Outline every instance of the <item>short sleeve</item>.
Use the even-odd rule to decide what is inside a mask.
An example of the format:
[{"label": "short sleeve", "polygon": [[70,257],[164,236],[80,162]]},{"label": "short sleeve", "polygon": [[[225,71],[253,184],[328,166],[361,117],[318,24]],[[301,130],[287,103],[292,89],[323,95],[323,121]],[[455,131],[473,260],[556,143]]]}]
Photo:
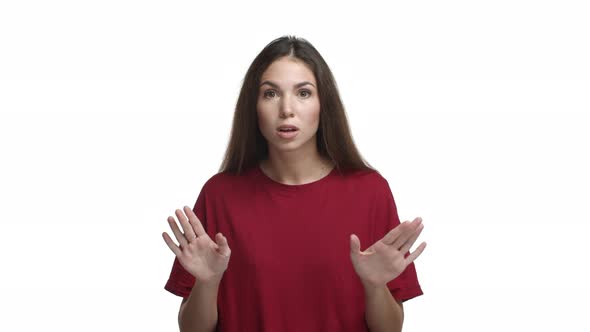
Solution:
[{"label": "short sleeve", "polygon": [[[375,232],[374,237],[375,241],[379,240],[392,229],[399,225],[400,222],[395,201],[387,180],[380,175],[377,187],[374,209]],[[421,287],[418,281],[417,274],[414,262],[412,262],[399,276],[389,282],[387,285],[394,298],[398,301],[405,301],[423,294]]]},{"label": "short sleeve", "polygon": [[[174,257],[171,272],[167,281],[164,287],[164,289],[178,296],[185,297],[189,296],[195,282],[195,277],[184,269],[176,257]],[[206,201],[206,184],[202,189],[193,208],[193,211],[201,222],[206,232],[207,230]]]}]

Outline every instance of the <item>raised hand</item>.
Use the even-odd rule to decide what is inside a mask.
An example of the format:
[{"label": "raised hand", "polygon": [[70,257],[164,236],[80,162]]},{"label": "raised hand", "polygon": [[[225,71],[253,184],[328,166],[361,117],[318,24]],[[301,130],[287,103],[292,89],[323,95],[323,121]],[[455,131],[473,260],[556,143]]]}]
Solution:
[{"label": "raised hand", "polygon": [[195,277],[197,281],[220,281],[228,265],[231,253],[227,240],[220,232],[215,235],[216,243],[211,239],[205,231],[200,221],[191,209],[185,205],[184,210],[185,215],[179,208],[175,212],[177,217],[180,222],[183,232],[179,228],[175,220],[172,216],[168,216],[168,221],[173,233],[179,244],[178,247],[166,232],[162,233],[164,240],[170,249],[176,256],[179,262],[184,268],[188,272]]},{"label": "raised hand", "polygon": [[390,231],[380,240],[376,242],[364,251],[359,250],[361,247],[359,238],[353,234],[350,241],[351,249],[351,258],[355,271],[363,284],[378,287],[386,284],[401,274],[409,264],[413,262],[423,251],[427,245],[424,241],[413,252],[406,257],[405,256],[420,234],[423,229],[422,220],[419,216],[411,222],[405,221]]}]

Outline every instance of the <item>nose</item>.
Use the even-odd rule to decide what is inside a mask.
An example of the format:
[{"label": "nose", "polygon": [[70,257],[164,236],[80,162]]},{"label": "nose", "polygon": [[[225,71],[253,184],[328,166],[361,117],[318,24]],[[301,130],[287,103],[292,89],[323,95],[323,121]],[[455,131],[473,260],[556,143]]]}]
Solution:
[{"label": "nose", "polygon": [[282,99],[280,106],[280,115],[282,118],[287,117],[293,117],[294,115],[292,106],[290,104],[290,98],[286,97]]}]

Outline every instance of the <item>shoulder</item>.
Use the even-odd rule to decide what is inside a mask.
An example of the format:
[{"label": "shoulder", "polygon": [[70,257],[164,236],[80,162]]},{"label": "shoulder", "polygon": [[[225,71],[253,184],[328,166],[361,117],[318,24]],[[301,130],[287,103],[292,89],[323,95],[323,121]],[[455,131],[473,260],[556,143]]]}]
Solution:
[{"label": "shoulder", "polygon": [[389,186],[387,181],[383,175],[378,171],[373,169],[366,169],[356,170],[337,171],[334,177],[337,181],[331,181],[330,184],[333,184],[334,191],[345,194],[348,193],[359,199],[373,201],[376,197],[381,196],[387,193]]},{"label": "shoulder", "polygon": [[253,171],[251,169],[239,174],[233,173],[226,171],[217,173],[209,177],[205,182],[203,186],[203,191],[210,193],[224,192],[226,193],[236,189],[241,186],[247,184],[248,179],[251,179],[253,175]]},{"label": "shoulder", "polygon": [[365,170],[357,170],[347,171],[342,173],[343,177],[355,182],[360,185],[363,185],[375,188],[381,188],[388,187],[388,182],[384,176],[377,170],[371,169],[367,169]]},{"label": "shoulder", "polygon": [[221,172],[213,175],[208,178],[205,182],[203,186],[204,190],[209,191],[207,192],[223,189],[224,187],[231,186],[231,183],[235,181],[234,175],[226,172]]}]

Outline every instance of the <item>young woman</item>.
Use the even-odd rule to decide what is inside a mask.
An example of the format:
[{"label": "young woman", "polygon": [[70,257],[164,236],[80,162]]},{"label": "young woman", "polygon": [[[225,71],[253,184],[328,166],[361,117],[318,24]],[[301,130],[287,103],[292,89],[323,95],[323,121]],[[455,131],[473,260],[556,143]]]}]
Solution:
[{"label": "young woman", "polygon": [[[413,252],[409,252],[423,228],[420,217],[400,224],[395,203],[387,180],[363,161],[353,142],[342,103],[329,67],[315,48],[304,39],[287,36],[271,41],[254,60],[246,74],[236,107],[229,144],[220,170],[204,184],[193,209],[175,210],[180,226],[172,216],[167,219],[178,244],[165,232],[163,238],[175,257],[165,289],[183,298],[179,314],[180,331],[401,331],[403,320],[402,302],[422,294],[413,261],[424,251],[425,243],[420,244]],[[362,252],[360,240],[371,245]]]}]

